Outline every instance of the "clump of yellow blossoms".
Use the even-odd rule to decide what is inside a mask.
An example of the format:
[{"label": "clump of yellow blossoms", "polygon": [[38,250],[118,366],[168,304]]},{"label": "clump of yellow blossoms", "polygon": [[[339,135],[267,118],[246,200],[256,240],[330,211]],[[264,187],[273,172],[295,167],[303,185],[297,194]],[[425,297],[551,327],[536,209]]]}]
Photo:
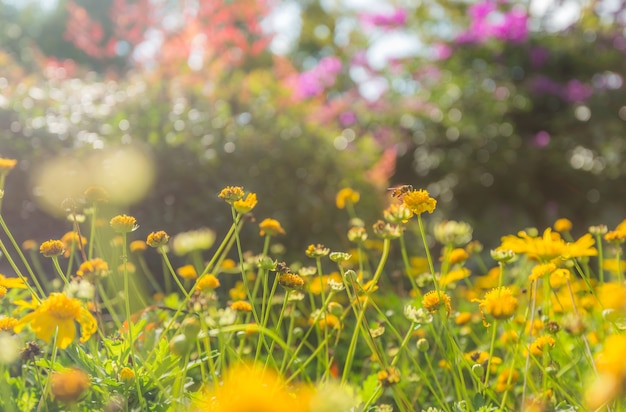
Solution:
[{"label": "clump of yellow blossoms", "polygon": [[232,310],[242,312],[251,312],[253,308],[252,307],[250,303],[246,301],[240,300],[241,301],[236,301],[231,304],[230,306]]},{"label": "clump of yellow blossoms", "polygon": [[64,243],[60,240],[49,240],[42,243],[40,247],[40,253],[46,257],[56,257],[62,255],[65,251],[65,247]]},{"label": "clump of yellow blossoms", "polygon": [[257,202],[257,197],[255,193],[250,193],[243,199],[238,200],[233,203],[234,209],[239,213],[244,214],[249,212],[256,206]]},{"label": "clump of yellow blossoms", "polygon": [[561,218],[556,220],[553,226],[555,231],[560,232],[567,232],[571,230],[573,226],[572,222],[569,219],[565,218]]},{"label": "clump of yellow blossoms", "polygon": [[177,269],[177,274],[184,279],[189,280],[196,279],[198,276],[196,270],[194,266],[190,264],[187,264]]},{"label": "clump of yellow blossoms", "polygon": [[401,375],[399,370],[395,367],[391,366],[377,373],[377,378],[382,387],[388,387],[396,384],[400,382]]},{"label": "clump of yellow blossoms", "polygon": [[196,404],[194,410],[200,412],[247,412],[252,411],[275,412],[310,412],[309,401],[310,395],[308,391],[288,389],[283,379],[273,371],[259,366],[241,364],[233,367],[225,373],[223,381],[215,384],[212,388],[208,390]]},{"label": "clump of yellow blossoms", "polygon": [[418,215],[424,213],[424,212],[433,213],[436,207],[437,201],[429,195],[428,191],[422,189],[417,190],[412,190],[402,195],[401,200],[414,214]]},{"label": "clump of yellow blossoms", "polygon": [[287,289],[292,289],[296,290],[301,289],[304,285],[304,279],[300,276],[296,274],[290,273],[284,273],[278,275],[278,280],[279,284]]},{"label": "clump of yellow blossoms", "polygon": [[211,274],[207,274],[198,279],[196,285],[197,289],[203,292],[213,290],[219,287],[220,285],[219,279],[215,275]]},{"label": "clump of yellow blossoms", "polygon": [[81,326],[81,333],[80,342],[85,342],[96,332],[97,326],[96,320],[93,316],[82,304],[79,300],[70,298],[63,293],[51,293],[49,297],[38,305],[34,311],[21,318],[15,328],[15,331],[19,333],[23,327],[29,324],[31,328],[35,333],[37,337],[47,342],[51,342],[56,332],[56,336],[57,346],[61,349],[65,349],[75,340],[76,334],[76,330],[75,321]]},{"label": "clump of yellow blossoms", "polygon": [[146,241],[147,245],[154,248],[158,248],[163,246],[166,245],[169,240],[169,235],[164,231],[159,231],[155,232],[151,232],[148,236]]},{"label": "clump of yellow blossoms", "polygon": [[124,367],[120,370],[119,375],[119,377],[121,381],[127,382],[133,380],[135,376],[135,372],[130,368],[128,367]]},{"label": "clump of yellow blossoms", "polygon": [[70,403],[78,401],[80,397],[90,386],[90,380],[88,375],[83,370],[72,368],[67,370],[59,372],[54,372],[51,377],[50,383],[51,391],[55,399],[62,402]]},{"label": "clump of yellow blossoms", "polygon": [[360,201],[360,193],[350,188],[343,188],[337,193],[336,198],[336,205],[338,209],[344,209],[347,204],[354,204]]},{"label": "clump of yellow blossoms", "polygon": [[550,348],[554,347],[556,342],[554,338],[550,336],[545,335],[539,337],[533,341],[530,345],[530,353],[537,356],[542,355],[544,351]]},{"label": "clump of yellow blossoms", "polygon": [[238,201],[244,197],[244,191],[242,187],[236,186],[228,186],[221,190],[221,191],[217,196],[222,199],[228,203],[232,205],[237,201]]},{"label": "clump of yellow blossoms", "polygon": [[120,233],[128,233],[137,230],[138,226],[134,217],[123,214],[124,215],[118,215],[114,217],[110,220],[110,225],[115,232]]},{"label": "clump of yellow blossoms", "polygon": [[285,231],[278,220],[267,218],[262,221],[259,225],[260,232],[259,233],[261,237],[267,235],[272,236],[281,235],[285,235]]},{"label": "clump of yellow blossoms", "polygon": [[483,316],[483,322],[487,327],[488,324],[485,319],[487,314],[496,319],[508,319],[514,314],[518,306],[518,301],[509,287],[501,286],[493,289],[486,293],[483,299],[474,299],[473,302],[478,302],[481,313]]},{"label": "clump of yellow blossoms", "polygon": [[423,307],[427,310],[432,313],[436,312],[440,307],[444,306],[448,315],[452,312],[451,303],[451,299],[446,293],[438,291],[430,291],[425,294],[422,301]]},{"label": "clump of yellow blossoms", "polygon": [[109,270],[108,263],[100,258],[95,258],[90,260],[89,260],[82,263],[76,273],[78,277],[79,276],[84,277],[90,280],[93,280],[101,278],[107,275]]}]

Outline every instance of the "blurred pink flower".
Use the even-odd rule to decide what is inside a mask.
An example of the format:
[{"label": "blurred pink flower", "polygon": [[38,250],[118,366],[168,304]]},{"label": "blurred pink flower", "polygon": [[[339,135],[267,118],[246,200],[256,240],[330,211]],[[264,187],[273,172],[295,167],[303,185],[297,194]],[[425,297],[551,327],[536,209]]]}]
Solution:
[{"label": "blurred pink flower", "polygon": [[406,10],[402,8],[397,8],[390,14],[379,13],[371,14],[364,13],[360,15],[360,20],[364,26],[368,26],[386,29],[391,29],[404,26],[406,24],[408,15]]},{"label": "blurred pink flower", "polygon": [[444,43],[436,43],[431,47],[433,47],[434,59],[437,60],[445,60],[449,58],[452,54],[452,48],[448,45]]},{"label": "blurred pink flower", "polygon": [[295,92],[296,97],[300,99],[304,99],[317,96],[323,93],[325,89],[334,85],[337,77],[343,66],[341,60],[334,56],[329,56],[321,59],[316,66],[309,70],[299,74],[295,80]]},{"label": "blurred pink flower", "polygon": [[528,37],[528,16],[525,10],[514,8],[507,12],[502,12],[498,10],[495,1],[486,0],[472,5],[468,9],[468,14],[472,19],[470,26],[467,30],[458,35],[455,41],[458,43],[483,43],[491,39],[495,39],[517,43],[525,42]]}]

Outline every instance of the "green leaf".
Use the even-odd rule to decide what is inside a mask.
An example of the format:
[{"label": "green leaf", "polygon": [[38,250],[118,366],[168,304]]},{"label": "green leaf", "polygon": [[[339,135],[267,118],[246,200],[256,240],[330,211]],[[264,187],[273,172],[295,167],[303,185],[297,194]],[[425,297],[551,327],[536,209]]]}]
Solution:
[{"label": "green leaf", "polygon": [[365,403],[376,394],[378,386],[378,379],[376,374],[370,374],[365,380],[362,387],[358,391],[361,398]]}]

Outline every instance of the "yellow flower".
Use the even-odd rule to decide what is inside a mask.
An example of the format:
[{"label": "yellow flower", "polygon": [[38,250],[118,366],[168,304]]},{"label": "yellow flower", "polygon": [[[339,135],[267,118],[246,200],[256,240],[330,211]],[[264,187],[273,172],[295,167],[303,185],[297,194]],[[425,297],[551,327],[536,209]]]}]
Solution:
[{"label": "yellow flower", "polygon": [[285,231],[282,227],[279,221],[274,219],[266,218],[259,225],[260,232],[260,236],[265,236],[266,234],[270,236],[275,236],[279,234],[285,235]]},{"label": "yellow flower", "polygon": [[409,221],[413,217],[413,213],[405,204],[401,203],[392,203],[383,211],[383,215],[385,220],[390,223],[399,224],[403,224]]},{"label": "yellow flower", "polygon": [[[469,257],[469,256],[466,250],[462,248],[455,248],[448,254],[447,258],[450,264],[455,264],[465,262]],[[442,262],[444,259],[443,255],[440,259]]]},{"label": "yellow flower", "polygon": [[247,312],[251,312],[253,308],[252,307],[250,303],[246,301],[241,300],[239,301],[233,302],[230,306],[231,309],[235,311]]},{"label": "yellow flower", "polygon": [[396,384],[400,382],[400,378],[401,376],[399,370],[392,366],[388,368],[377,373],[377,377],[380,384],[384,387],[388,387]]},{"label": "yellow flower", "polygon": [[287,289],[292,289],[296,290],[301,289],[304,285],[304,279],[300,276],[296,274],[290,273],[283,273],[279,275],[278,281],[280,285]]},{"label": "yellow flower", "polygon": [[120,370],[119,375],[119,380],[127,382],[133,380],[135,377],[135,373],[132,368],[126,367],[124,367]]},{"label": "yellow flower", "polygon": [[221,190],[221,191],[217,196],[233,206],[234,202],[238,201],[244,197],[244,191],[242,187],[238,186],[228,186]]},{"label": "yellow flower", "polygon": [[530,281],[535,281],[544,276],[549,275],[556,270],[556,265],[552,263],[544,264],[535,265],[532,269],[529,278]]},{"label": "yellow flower", "polygon": [[512,389],[514,384],[520,379],[520,375],[518,371],[511,368],[512,369],[507,369],[503,371],[498,375],[497,379],[496,388],[495,388],[497,392],[503,392]]},{"label": "yellow flower", "polygon": [[445,307],[448,315],[449,315],[452,309],[451,306],[451,302],[450,298],[446,293],[442,292],[435,291],[431,291],[426,293],[423,297],[422,305],[425,309],[432,313],[436,312],[441,306]]},{"label": "yellow flower", "polygon": [[475,288],[485,290],[493,288],[497,286],[499,281],[500,273],[500,267],[493,267],[488,271],[486,275],[476,277],[475,282],[474,281]]},{"label": "yellow flower", "polygon": [[473,315],[469,312],[460,312],[455,318],[455,323],[458,325],[464,325],[471,321]]},{"label": "yellow flower", "polygon": [[247,295],[243,282],[239,281],[237,282],[236,282],[235,286],[229,290],[229,295],[232,300],[242,300],[246,299]]},{"label": "yellow flower", "polygon": [[625,270],[626,272],[626,261],[624,260],[610,259],[604,259],[603,262],[603,269],[614,273],[618,273],[620,271],[624,272]]},{"label": "yellow flower", "polygon": [[626,220],[624,220],[612,231],[610,231],[604,235],[604,239],[610,242],[619,243],[623,243],[626,238]]},{"label": "yellow flower", "polygon": [[196,270],[194,266],[190,264],[177,268],[177,274],[184,279],[190,280],[195,279],[198,277]]},{"label": "yellow flower", "polygon": [[204,412],[311,412],[309,405],[309,394],[304,391],[297,391],[289,388],[281,377],[271,370],[261,366],[241,364],[232,367],[225,372],[223,382],[216,382],[212,388],[200,398],[194,406],[194,411]]},{"label": "yellow flower", "polygon": [[306,256],[312,258],[314,258],[326,256],[330,253],[330,249],[321,244],[313,245],[315,244],[310,244],[307,248],[305,252]]},{"label": "yellow flower", "polygon": [[148,236],[146,241],[147,245],[151,247],[156,248],[163,246],[168,242],[169,238],[168,234],[164,231],[159,231],[155,232],[151,232]]},{"label": "yellow flower", "polygon": [[88,375],[82,370],[76,368],[72,368],[61,372],[53,372],[52,376],[50,377],[51,391],[55,399],[62,402],[73,403],[77,401],[80,397],[90,386],[90,380]]},{"label": "yellow flower", "polygon": [[534,341],[530,345],[530,350],[531,354],[538,356],[544,354],[544,349],[548,349],[554,347],[556,342],[554,338],[550,336],[544,335],[539,337]]},{"label": "yellow flower", "polygon": [[349,241],[355,243],[362,243],[366,241],[368,237],[368,235],[366,229],[362,227],[353,227],[348,230],[347,236]]},{"label": "yellow flower", "polygon": [[38,246],[37,242],[36,241],[31,239],[28,239],[24,241],[21,246],[23,250],[28,251],[33,251],[37,250]]},{"label": "yellow flower", "polygon": [[[61,239],[65,246],[65,250],[64,257],[69,257],[73,249],[77,246],[84,247],[87,243],[87,238],[81,235],[79,240],[79,234],[73,231],[71,231],[64,234]],[[80,239],[80,246],[78,243]]]},{"label": "yellow flower", "polygon": [[[343,329],[343,325],[340,320],[335,314],[328,313],[323,316],[318,316],[317,321],[318,326],[322,329],[326,328],[331,329]],[[311,318],[309,322],[311,324],[313,324],[314,318]]]},{"label": "yellow flower", "polygon": [[502,237],[502,241],[499,249],[512,251],[519,254],[525,254],[530,258],[542,261],[548,261],[558,257],[571,258],[590,256],[597,256],[597,251],[593,246],[595,242],[592,236],[588,233],[584,235],[575,242],[571,243],[566,243],[558,233],[554,233],[549,227],[544,232],[542,236],[532,237],[523,231],[519,232],[517,236],[509,235]]},{"label": "yellow flower", "polygon": [[81,335],[80,342],[86,342],[96,331],[97,325],[96,320],[90,312],[83,306],[79,300],[70,298],[63,293],[51,293],[49,297],[38,305],[34,311],[21,318],[15,328],[15,332],[19,333],[26,324],[30,324],[31,328],[35,333],[37,337],[48,342],[52,340],[53,336],[57,331],[57,345],[60,349],[64,349],[75,340],[76,334],[76,329],[75,322],[78,322],[81,328]]},{"label": "yellow flower", "polygon": [[82,263],[76,273],[77,276],[88,278],[89,280],[93,280],[101,278],[107,275],[109,270],[108,263],[102,259],[98,258],[93,259],[89,260]]},{"label": "yellow flower", "polygon": [[139,253],[145,251],[147,248],[147,243],[142,240],[134,240],[136,241],[132,241],[129,245],[129,249],[131,253]]},{"label": "yellow flower", "polygon": [[12,332],[15,326],[17,325],[18,321],[16,318],[10,317],[1,317],[0,320],[0,332]]},{"label": "yellow flower", "polygon": [[257,202],[257,197],[255,193],[249,193],[245,199],[241,199],[234,202],[233,205],[234,209],[239,213],[244,214],[249,212],[256,206]]},{"label": "yellow flower", "polygon": [[626,308],[626,286],[617,282],[605,282],[604,284],[600,285],[596,288],[596,294],[598,299],[601,304],[603,309],[611,309],[619,311],[624,311]]},{"label": "yellow flower", "polygon": [[412,190],[405,194],[402,198],[403,203],[415,214],[421,214],[425,212],[432,213],[435,209],[437,201],[429,195],[428,191],[421,189],[419,190]]},{"label": "yellow flower", "polygon": [[138,226],[134,217],[123,214],[124,215],[118,215],[114,217],[110,220],[110,225],[116,233],[128,233],[137,230]]},{"label": "yellow flower", "polygon": [[478,302],[480,311],[483,316],[483,322],[485,326],[489,326],[485,319],[485,315],[489,315],[496,319],[508,319],[517,311],[518,303],[517,299],[513,294],[510,288],[502,286],[501,287],[497,287],[486,293],[484,299],[474,299],[473,302]]},{"label": "yellow flower", "polygon": [[555,231],[560,232],[566,232],[571,230],[573,225],[572,226],[572,222],[569,219],[565,218],[561,218],[556,220],[553,226]]},{"label": "yellow flower", "polygon": [[344,209],[347,204],[355,204],[360,200],[360,196],[359,192],[357,192],[350,188],[343,188],[337,193],[336,198],[336,205],[338,209]]},{"label": "yellow flower", "polygon": [[233,259],[228,258],[223,260],[220,266],[221,269],[226,270],[237,268],[238,265],[237,264]]},{"label": "yellow flower", "polygon": [[334,272],[328,275],[318,276],[313,277],[308,285],[308,289],[312,294],[318,295],[322,293],[322,288],[324,291],[328,290],[329,286],[328,282],[333,279],[335,282],[342,283],[343,281],[340,274],[338,272]]},{"label": "yellow flower", "polygon": [[[475,364],[479,364],[486,365],[487,361],[489,360],[489,356],[488,352],[482,351],[473,351],[475,352],[466,353],[464,356],[465,359],[474,363]],[[490,373],[494,373],[497,369],[498,365],[502,364],[502,358],[496,356],[492,356],[490,364]]]},{"label": "yellow flower", "polygon": [[219,287],[220,285],[219,279],[215,275],[211,274],[206,274],[198,279],[196,284],[196,288],[201,291],[210,291],[215,289]]},{"label": "yellow flower", "polygon": [[5,175],[9,173],[16,165],[18,160],[14,159],[4,158],[0,158],[0,175],[4,176]]},{"label": "yellow flower", "polygon": [[471,273],[469,269],[465,268],[461,268],[459,269],[453,270],[444,275],[439,278],[439,284],[443,287],[469,277]]},{"label": "yellow flower", "polygon": [[513,330],[509,330],[511,331],[504,331],[500,337],[500,342],[504,345],[506,345],[510,343],[515,343],[519,340],[519,336],[517,332]]},{"label": "yellow flower", "polygon": [[7,289],[17,288],[21,289],[25,289],[26,287],[22,279],[18,278],[14,278],[12,277],[10,278],[0,274],[0,286],[1,286]]},{"label": "yellow flower", "polygon": [[571,273],[568,269],[560,268],[553,271],[550,275],[549,280],[551,288],[556,289],[564,285],[568,282],[571,277]]},{"label": "yellow flower", "polygon": [[0,286],[0,299],[4,298],[5,297],[7,292],[7,288],[3,286]]},{"label": "yellow flower", "polygon": [[50,240],[43,242],[40,246],[40,253],[46,257],[54,257],[62,255],[65,251],[65,247],[64,243],[60,240]]},{"label": "yellow flower", "polygon": [[602,406],[609,403],[624,393],[624,385],[626,382],[626,352],[624,349],[626,346],[626,336],[622,335],[612,335],[607,338],[601,351],[596,355],[595,360],[598,375],[587,389],[585,395],[585,400],[590,410],[597,410]]}]

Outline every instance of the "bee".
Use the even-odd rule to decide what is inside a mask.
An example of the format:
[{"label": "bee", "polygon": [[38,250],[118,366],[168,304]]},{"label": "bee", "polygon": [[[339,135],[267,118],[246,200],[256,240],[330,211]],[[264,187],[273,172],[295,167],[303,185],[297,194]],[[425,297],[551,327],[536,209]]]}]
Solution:
[{"label": "bee", "polygon": [[413,190],[413,186],[411,185],[400,185],[402,186],[392,187],[387,189],[388,191],[392,191],[391,196],[395,198],[400,198],[406,194],[407,193]]}]

